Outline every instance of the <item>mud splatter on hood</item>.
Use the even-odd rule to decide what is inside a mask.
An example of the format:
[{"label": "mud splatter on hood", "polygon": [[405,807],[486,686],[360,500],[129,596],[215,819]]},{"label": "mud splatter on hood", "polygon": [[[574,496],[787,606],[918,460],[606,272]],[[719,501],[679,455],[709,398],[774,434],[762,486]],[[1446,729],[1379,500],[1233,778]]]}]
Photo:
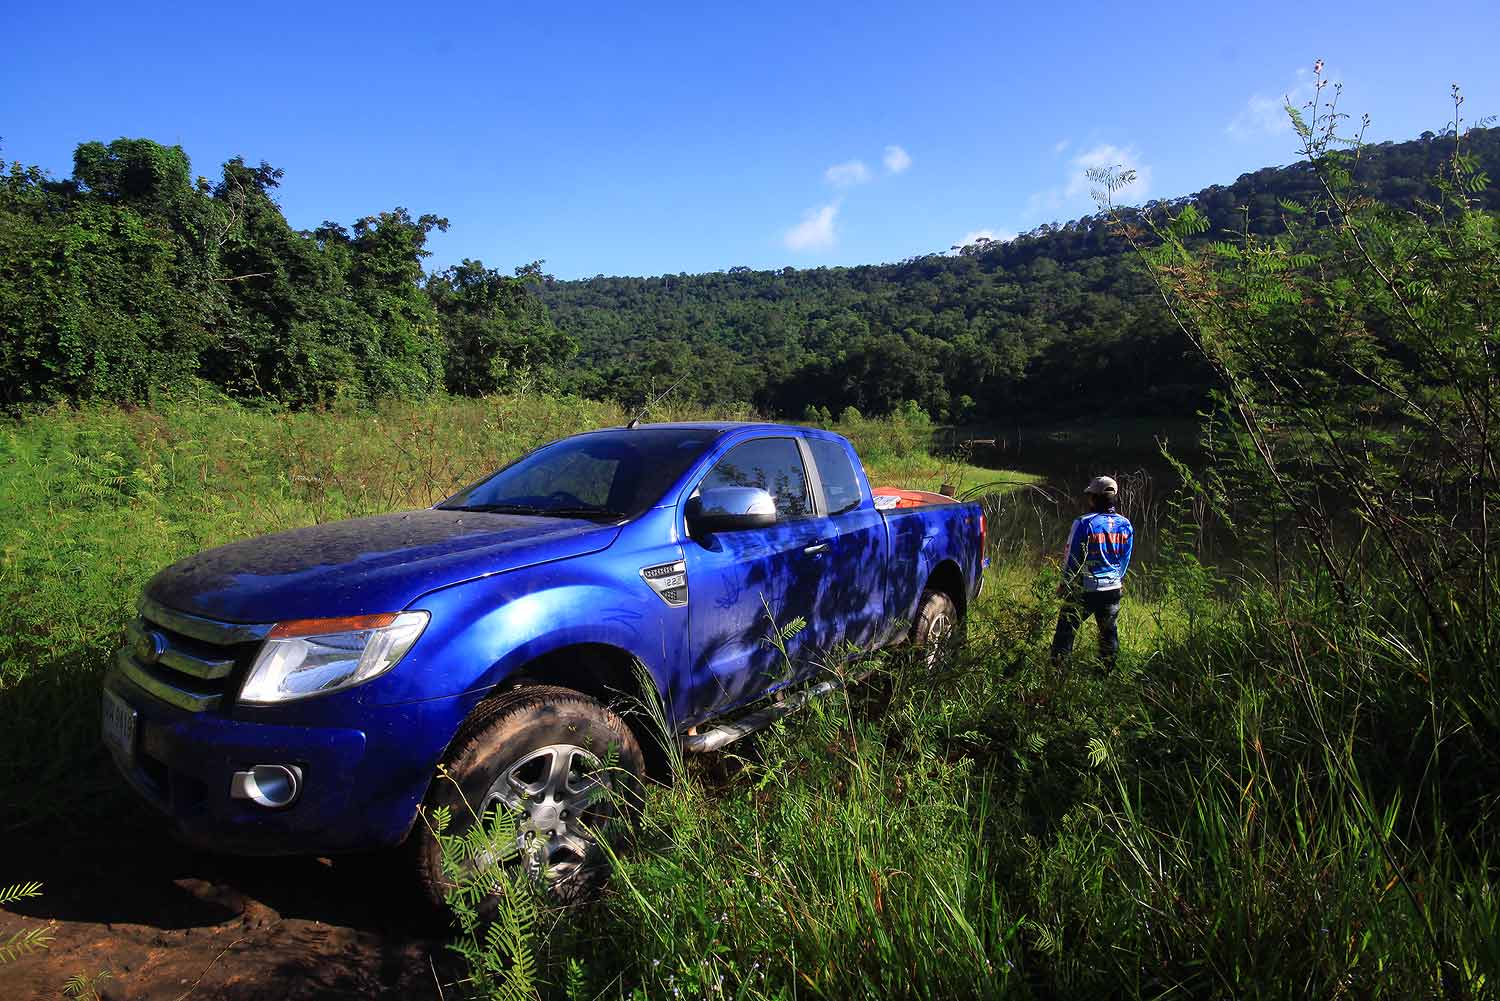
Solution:
[{"label": "mud splatter on hood", "polygon": [[168,607],[225,621],[266,622],[283,619],[356,615],[399,610],[426,591],[472,578],[601,550],[612,543],[620,528],[589,521],[451,510],[423,510],[324,524],[241,541],[199,553],[164,569],[147,584],[146,594]]}]

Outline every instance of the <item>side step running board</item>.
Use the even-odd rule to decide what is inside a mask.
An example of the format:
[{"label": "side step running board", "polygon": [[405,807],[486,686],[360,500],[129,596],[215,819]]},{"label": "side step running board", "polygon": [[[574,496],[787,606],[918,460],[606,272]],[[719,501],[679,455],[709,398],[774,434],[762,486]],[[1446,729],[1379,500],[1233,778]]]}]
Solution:
[{"label": "side step running board", "polygon": [[782,700],[733,720],[704,731],[682,738],[682,749],[691,752],[711,752],[767,726],[814,699],[843,687],[843,683],[837,680],[827,680],[809,688],[801,689],[788,694]]}]

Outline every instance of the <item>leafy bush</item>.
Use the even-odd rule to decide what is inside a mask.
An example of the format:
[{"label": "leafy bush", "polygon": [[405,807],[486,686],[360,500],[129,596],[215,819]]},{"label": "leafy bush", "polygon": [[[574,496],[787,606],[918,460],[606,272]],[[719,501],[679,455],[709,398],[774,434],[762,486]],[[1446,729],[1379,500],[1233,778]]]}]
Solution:
[{"label": "leafy bush", "polygon": [[930,417],[914,401],[904,401],[890,417],[881,419],[866,418],[854,407],[845,408],[833,429],[849,438],[863,459],[868,462],[880,462],[914,454],[926,454],[930,447],[934,428]]},{"label": "leafy bush", "polygon": [[[310,407],[346,397],[420,399],[449,386],[472,395],[512,387],[510,379],[483,376],[494,365],[504,373],[554,366],[571,355],[572,342],[557,333],[528,284],[512,278],[501,296],[454,295],[453,273],[426,282],[422,267],[428,234],[448,224],[436,215],[411,216],[403,207],[358,219],[350,229],[329,222],[309,233],[292,230],[273,196],[283,173],[267,164],[250,166],[237,156],[224,164],[218,184],[191,180],[191,165],[182,150],[141,139],[79,145],[72,179],[60,182],[16,162],[0,180],[0,330],[0,406],[10,408],[62,399],[140,401],[199,377],[236,396]],[[451,374],[445,371],[445,351],[450,344],[457,353]],[[478,261],[465,264],[490,275]]]}]

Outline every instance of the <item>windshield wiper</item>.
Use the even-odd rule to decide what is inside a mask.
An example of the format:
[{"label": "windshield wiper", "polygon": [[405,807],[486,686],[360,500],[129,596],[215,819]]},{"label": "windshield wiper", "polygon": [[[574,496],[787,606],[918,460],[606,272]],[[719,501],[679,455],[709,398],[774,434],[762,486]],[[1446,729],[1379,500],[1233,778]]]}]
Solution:
[{"label": "windshield wiper", "polygon": [[449,509],[490,513],[514,514],[547,517],[572,518],[578,517],[589,518],[619,519],[625,517],[622,513],[603,508],[591,507],[543,507],[535,505],[501,503],[472,505]]},{"label": "windshield wiper", "polygon": [[442,508],[445,510],[532,515],[544,513],[541,508],[533,505],[513,504],[475,504],[473,505],[456,505]]},{"label": "windshield wiper", "polygon": [[622,519],[626,516],[622,512],[596,507],[564,507],[544,509],[544,514],[562,517],[598,517],[611,520]]}]

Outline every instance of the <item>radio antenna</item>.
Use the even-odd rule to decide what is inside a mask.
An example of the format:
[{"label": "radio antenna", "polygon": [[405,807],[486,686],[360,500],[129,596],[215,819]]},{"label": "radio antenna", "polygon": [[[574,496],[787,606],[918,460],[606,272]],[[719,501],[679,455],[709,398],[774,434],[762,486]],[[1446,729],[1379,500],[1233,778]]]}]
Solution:
[{"label": "radio antenna", "polygon": [[665,400],[686,378],[688,373],[684,372],[674,383],[661,393],[649,399],[627,425],[625,429],[629,430],[637,428],[643,418],[648,415],[649,411]]}]

